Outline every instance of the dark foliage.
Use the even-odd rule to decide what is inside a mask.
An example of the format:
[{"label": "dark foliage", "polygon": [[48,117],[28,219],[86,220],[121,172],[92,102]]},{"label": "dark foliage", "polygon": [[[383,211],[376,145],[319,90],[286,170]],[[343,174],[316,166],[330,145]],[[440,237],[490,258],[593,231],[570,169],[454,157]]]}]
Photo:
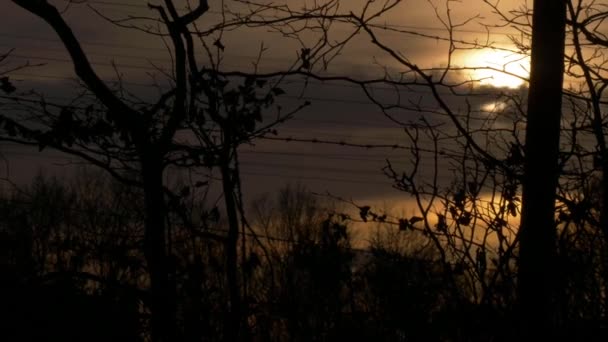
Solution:
[{"label": "dark foliage", "polygon": [[[328,215],[322,204],[309,195],[290,189],[278,197],[282,204],[266,211],[266,228],[258,233],[261,238],[273,237],[252,249],[240,265],[242,277],[247,277],[246,299],[249,334],[243,340],[290,341],[380,340],[391,341],[511,341],[514,337],[511,327],[515,322],[512,310],[496,302],[481,303],[470,300],[462,269],[453,268],[446,274],[445,266],[432,247],[425,247],[415,231],[399,231],[397,227],[391,228],[409,243],[407,248],[395,249],[393,243],[377,239],[368,249],[352,248],[348,223],[333,215]],[[129,203],[129,194],[124,192],[124,186],[105,180],[98,175],[89,175],[69,184],[40,177],[31,187],[1,198],[2,232],[3,316],[7,318],[6,341],[144,341],[149,332],[143,257],[135,246],[141,243],[141,218],[134,214],[138,205],[135,201],[121,210],[112,203]],[[223,275],[223,245],[210,241],[193,242],[179,225],[172,228],[186,240],[175,247],[177,324],[183,341],[221,341],[228,291]],[[576,242],[563,240],[561,250],[568,262],[564,264],[564,327],[563,336],[585,336],[598,340],[604,333],[596,320],[603,316],[589,299],[599,295],[598,278],[591,273],[598,258],[584,237],[580,235]],[[495,287],[496,295],[508,296],[500,291],[512,291],[512,287]],[[567,270],[588,268],[590,273]],[[113,234],[109,240],[102,234]]]}]

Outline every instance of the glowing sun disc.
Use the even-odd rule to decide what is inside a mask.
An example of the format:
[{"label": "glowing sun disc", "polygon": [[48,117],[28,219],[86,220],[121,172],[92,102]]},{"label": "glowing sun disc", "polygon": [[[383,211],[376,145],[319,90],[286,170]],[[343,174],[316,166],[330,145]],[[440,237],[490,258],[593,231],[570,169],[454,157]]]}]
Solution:
[{"label": "glowing sun disc", "polygon": [[525,81],[521,78],[528,78],[529,62],[529,57],[507,51],[486,49],[474,50],[467,53],[463,58],[465,67],[475,69],[467,71],[469,79],[476,81],[481,85],[491,86],[499,88],[518,88],[523,85]]}]

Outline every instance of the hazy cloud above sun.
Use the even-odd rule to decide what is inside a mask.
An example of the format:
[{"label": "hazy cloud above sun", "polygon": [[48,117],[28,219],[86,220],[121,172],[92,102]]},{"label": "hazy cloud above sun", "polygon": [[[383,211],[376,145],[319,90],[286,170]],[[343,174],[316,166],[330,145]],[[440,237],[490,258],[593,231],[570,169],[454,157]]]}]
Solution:
[{"label": "hazy cloud above sun", "polygon": [[[452,33],[454,39],[471,42],[490,43],[498,48],[513,49],[508,35],[515,33],[504,27],[487,31],[485,25],[501,24],[497,15],[492,13],[492,9],[481,0],[454,1],[422,0],[404,1],[371,22],[378,25],[375,31],[380,42],[393,49],[412,63],[426,68],[444,66],[448,61],[449,44],[443,39],[449,37],[445,25],[449,19],[457,27]],[[50,1],[64,11],[64,16],[87,51],[93,54],[92,60],[107,64],[113,61],[118,65],[162,64],[170,59],[160,38],[148,35],[136,30],[118,28],[94,13],[92,8],[112,19],[124,19],[130,16],[158,17],[157,13],[147,8],[147,1],[86,1],[68,6],[65,0]],[[288,66],[297,61],[302,44],[313,46],[319,34],[304,34],[301,41],[286,38],[278,32],[263,28],[247,27],[224,32],[222,36],[222,43],[226,47],[225,66],[232,68],[251,69],[263,46],[265,50],[260,65],[261,70],[269,70]],[[51,57],[63,58],[67,57],[46,23],[14,5],[10,0],[2,4],[4,27],[11,29],[0,33],[0,42],[7,47],[15,47],[20,55],[31,56],[40,51]],[[330,71],[374,75],[383,74],[385,68],[398,72],[404,68],[395,59],[371,44],[371,37],[360,31],[347,45],[330,66]],[[456,53],[450,62],[455,66],[501,68],[500,62],[511,63],[508,70],[521,76],[523,69],[513,61],[518,59],[505,53],[488,52],[485,57],[478,50],[470,53],[463,50]],[[330,29],[329,39],[335,42],[356,31],[351,24],[334,24]],[[199,28],[209,27],[220,20],[219,2],[210,1],[210,11],[201,21]],[[338,13],[361,13],[365,0],[339,1]],[[329,1],[282,1],[296,10],[321,5]],[[523,1],[500,1],[501,8],[508,9],[520,7]],[[70,67],[61,63],[52,63],[54,69],[64,74]],[[384,2],[375,1],[365,13],[375,13]],[[224,3],[234,11],[244,7],[239,1]],[[495,74],[490,73],[471,73],[471,77],[487,78]],[[144,19],[136,23],[141,27],[155,26]],[[513,85],[514,81],[497,81],[498,86]],[[102,73],[112,74],[109,67],[98,67]],[[187,1],[175,1],[181,9]],[[133,70],[128,70],[132,75],[137,73]]]}]

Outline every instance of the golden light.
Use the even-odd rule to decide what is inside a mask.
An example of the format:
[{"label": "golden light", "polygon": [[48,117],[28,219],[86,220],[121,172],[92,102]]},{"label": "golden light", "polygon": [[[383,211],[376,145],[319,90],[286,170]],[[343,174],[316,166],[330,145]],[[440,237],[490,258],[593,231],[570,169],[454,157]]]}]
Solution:
[{"label": "golden light", "polygon": [[507,104],[504,102],[497,101],[499,102],[493,101],[495,102],[491,102],[483,104],[480,108],[482,111],[490,113],[495,113],[504,111],[507,107]]},{"label": "golden light", "polygon": [[485,49],[479,50],[472,50],[463,55],[463,65],[467,68],[473,68],[466,71],[467,78],[476,81],[481,85],[491,86],[499,88],[509,88],[513,89],[518,88],[524,84],[523,78],[527,78],[529,74],[530,61],[529,57],[516,53],[503,50]]}]

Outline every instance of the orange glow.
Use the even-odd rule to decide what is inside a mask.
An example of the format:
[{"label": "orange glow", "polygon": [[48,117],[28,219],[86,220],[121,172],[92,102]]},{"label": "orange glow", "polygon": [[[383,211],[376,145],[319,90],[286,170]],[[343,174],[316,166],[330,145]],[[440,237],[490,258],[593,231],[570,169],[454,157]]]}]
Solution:
[{"label": "orange glow", "polygon": [[479,82],[480,85],[492,86],[499,88],[509,88],[513,89],[518,88],[523,85],[525,81],[521,78],[527,78],[529,74],[530,59],[526,56],[516,53],[502,50],[486,49],[480,50],[472,50],[463,55],[463,65],[467,68],[477,68],[472,70],[467,70],[466,73],[468,78]]}]

